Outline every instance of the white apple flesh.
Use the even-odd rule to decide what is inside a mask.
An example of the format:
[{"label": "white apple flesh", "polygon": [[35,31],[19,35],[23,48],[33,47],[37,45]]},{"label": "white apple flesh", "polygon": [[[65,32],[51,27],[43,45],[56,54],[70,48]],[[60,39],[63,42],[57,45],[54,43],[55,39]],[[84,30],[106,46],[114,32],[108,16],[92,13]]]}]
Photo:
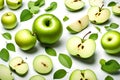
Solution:
[{"label": "white apple flesh", "polygon": [[28,80],[47,80],[41,75],[35,75],[33,76]]},{"label": "white apple flesh", "polygon": [[112,6],[112,11],[114,15],[119,16],[120,16],[120,4],[116,4],[115,6]]},{"label": "white apple flesh", "polygon": [[101,7],[103,5],[104,1],[105,0],[89,0],[90,7],[91,6],[96,6]]}]

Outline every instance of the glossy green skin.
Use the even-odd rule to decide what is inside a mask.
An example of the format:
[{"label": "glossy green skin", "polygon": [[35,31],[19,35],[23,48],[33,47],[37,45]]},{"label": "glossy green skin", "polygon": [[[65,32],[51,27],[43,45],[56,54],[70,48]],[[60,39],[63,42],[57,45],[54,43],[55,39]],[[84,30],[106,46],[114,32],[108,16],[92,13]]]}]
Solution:
[{"label": "glossy green skin", "polygon": [[59,19],[55,16],[51,14],[45,14],[41,15],[37,18],[35,20],[33,24],[32,31],[33,29],[33,31],[36,35],[38,39],[41,43],[48,44],[52,44],[57,42],[60,38],[62,34],[63,30],[62,24],[61,23]]},{"label": "glossy green skin", "polygon": [[12,29],[16,27],[17,25],[17,19],[16,15],[12,12],[8,12],[4,14],[3,14],[1,19],[1,23],[2,23],[4,28],[7,29]]},{"label": "glossy green skin", "polygon": [[[101,40],[101,44],[103,48],[104,48],[107,53],[112,54],[116,54],[120,52],[120,33],[116,31],[110,31],[106,32],[102,37]],[[111,40],[110,41],[110,39],[111,39]]]},{"label": "glossy green skin", "polygon": [[17,9],[21,7],[22,5],[22,0],[6,0],[7,6],[11,9]]},{"label": "glossy green skin", "polygon": [[27,29],[23,29],[23,30],[18,31],[15,36],[15,41],[18,46],[23,50],[28,50],[34,47],[36,43],[36,36],[33,35],[31,31]]},{"label": "glossy green skin", "polygon": [[4,0],[0,0],[0,9],[3,9],[4,7]]}]

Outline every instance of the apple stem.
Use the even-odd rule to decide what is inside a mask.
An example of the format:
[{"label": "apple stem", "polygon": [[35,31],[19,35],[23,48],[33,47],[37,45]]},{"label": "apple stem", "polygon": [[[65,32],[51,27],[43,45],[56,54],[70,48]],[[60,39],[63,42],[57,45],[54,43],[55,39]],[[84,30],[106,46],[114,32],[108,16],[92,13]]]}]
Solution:
[{"label": "apple stem", "polygon": [[102,8],[103,8],[104,4],[100,7],[99,12],[101,12]]},{"label": "apple stem", "polygon": [[86,36],[92,32],[90,31],[86,34],[85,35],[83,38],[83,42],[84,41]]}]

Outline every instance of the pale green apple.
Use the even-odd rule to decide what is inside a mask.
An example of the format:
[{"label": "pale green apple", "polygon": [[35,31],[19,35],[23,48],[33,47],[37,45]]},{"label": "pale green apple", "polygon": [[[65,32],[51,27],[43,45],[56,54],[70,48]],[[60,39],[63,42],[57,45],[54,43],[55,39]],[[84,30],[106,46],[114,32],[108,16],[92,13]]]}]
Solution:
[{"label": "pale green apple", "polygon": [[16,10],[17,9],[21,7],[22,5],[22,0],[6,0],[6,3],[9,8],[12,9]]},{"label": "pale green apple", "polygon": [[62,23],[61,22],[55,15],[51,14],[43,14],[41,15],[35,19],[33,25],[32,29],[35,34],[36,34],[37,38],[41,43],[48,44],[52,44],[57,42],[60,38],[62,34],[63,30]]},{"label": "pale green apple", "polygon": [[120,4],[116,4],[115,6],[112,6],[112,11],[114,15],[120,16]]},{"label": "pale green apple", "polygon": [[96,6],[101,7],[103,5],[104,1],[105,0],[89,0],[90,7],[91,6]]},{"label": "pale green apple", "polygon": [[85,16],[74,22],[67,26],[67,30],[71,33],[77,33],[81,31],[87,27],[89,23],[89,19],[88,15],[85,15]]},{"label": "pale green apple", "polygon": [[89,20],[93,23],[96,24],[100,24],[104,23],[109,20],[111,13],[109,9],[107,8],[103,8],[102,6],[102,8],[95,6],[94,7],[90,7],[88,11]]},{"label": "pale green apple", "polygon": [[0,10],[4,8],[4,0],[0,0]]},{"label": "pale green apple", "polygon": [[15,41],[18,46],[23,50],[29,50],[35,46],[37,38],[36,40],[36,37],[30,30],[26,29],[21,29],[23,30],[19,30],[15,35]]},{"label": "pale green apple", "polygon": [[118,31],[114,31],[112,30],[107,32],[102,36],[101,40],[101,44],[102,46],[108,54],[116,54],[120,52],[120,33]]},{"label": "pale green apple", "polygon": [[47,80],[41,75],[35,75],[33,76],[28,80]]},{"label": "pale green apple", "polygon": [[1,22],[4,28],[7,29],[14,29],[17,25],[17,19],[16,15],[12,12],[7,12],[3,14],[1,18]]}]

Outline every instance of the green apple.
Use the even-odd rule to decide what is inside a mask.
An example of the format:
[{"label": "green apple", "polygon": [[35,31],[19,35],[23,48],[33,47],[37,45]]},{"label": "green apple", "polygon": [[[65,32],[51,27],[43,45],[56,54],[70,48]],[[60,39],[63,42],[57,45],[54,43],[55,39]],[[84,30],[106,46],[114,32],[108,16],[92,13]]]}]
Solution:
[{"label": "green apple", "polygon": [[85,16],[78,20],[74,22],[67,26],[67,30],[71,33],[77,33],[81,31],[87,27],[89,23],[89,19],[88,15],[85,15]]},{"label": "green apple", "polygon": [[0,0],[0,10],[4,8],[4,0]]},{"label": "green apple", "polygon": [[35,75],[33,76],[28,80],[46,80],[43,76],[39,75]]},{"label": "green apple", "polygon": [[101,40],[101,44],[103,48],[104,48],[107,53],[112,54],[116,54],[120,52],[120,33],[117,31],[112,30],[107,32],[102,36]]},{"label": "green apple", "polygon": [[51,58],[45,55],[39,55],[35,57],[33,61],[33,67],[35,71],[41,74],[47,74],[51,72],[53,68],[53,64]]},{"label": "green apple", "polygon": [[15,10],[21,7],[22,5],[22,0],[6,0],[7,5],[10,9],[14,9]]},{"label": "green apple", "polygon": [[9,67],[18,74],[18,75],[23,76],[26,74],[27,74],[29,67],[28,69],[28,64],[20,57],[15,57],[9,61]]},{"label": "green apple", "polygon": [[114,15],[119,16],[120,16],[120,4],[116,4],[115,6],[112,6],[112,11]]},{"label": "green apple", "polygon": [[0,80],[14,80],[14,78],[10,69],[6,66],[2,64],[0,64]]},{"label": "green apple", "polygon": [[65,0],[64,3],[65,5],[69,11],[77,11],[81,9],[85,6],[85,2],[82,0]]},{"label": "green apple", "polygon": [[35,46],[37,38],[36,40],[36,37],[30,30],[26,29],[21,29],[23,30],[19,30],[15,35],[15,41],[18,46],[23,50],[29,50]]},{"label": "green apple", "polygon": [[90,7],[91,6],[96,6],[101,7],[103,5],[104,1],[105,0],[89,0]]},{"label": "green apple", "polygon": [[94,40],[92,39],[87,39],[85,40],[81,38],[78,36],[74,36],[70,37],[67,41],[66,46],[67,50],[71,55],[75,56],[79,56],[81,58],[87,58],[91,57],[94,53],[96,49],[96,44]]},{"label": "green apple", "polygon": [[93,23],[96,24],[100,24],[104,23],[109,20],[111,12],[110,11],[108,8],[106,8],[100,7],[102,8],[95,6],[94,7],[90,7],[88,11],[89,20]]},{"label": "green apple", "polygon": [[69,78],[69,80],[97,80],[96,74],[91,70],[89,69],[81,70],[78,69],[74,70],[71,74]]},{"label": "green apple", "polygon": [[34,20],[36,21],[34,21],[32,29],[35,34],[36,34],[38,41],[42,42],[40,43],[48,44],[52,44],[57,42],[60,38],[62,34],[63,30],[62,24],[60,20],[55,16],[52,14],[43,14],[41,15]]},{"label": "green apple", "polygon": [[4,28],[7,29],[14,29],[17,25],[17,19],[16,15],[12,12],[7,12],[3,14],[1,18],[1,22]]}]

